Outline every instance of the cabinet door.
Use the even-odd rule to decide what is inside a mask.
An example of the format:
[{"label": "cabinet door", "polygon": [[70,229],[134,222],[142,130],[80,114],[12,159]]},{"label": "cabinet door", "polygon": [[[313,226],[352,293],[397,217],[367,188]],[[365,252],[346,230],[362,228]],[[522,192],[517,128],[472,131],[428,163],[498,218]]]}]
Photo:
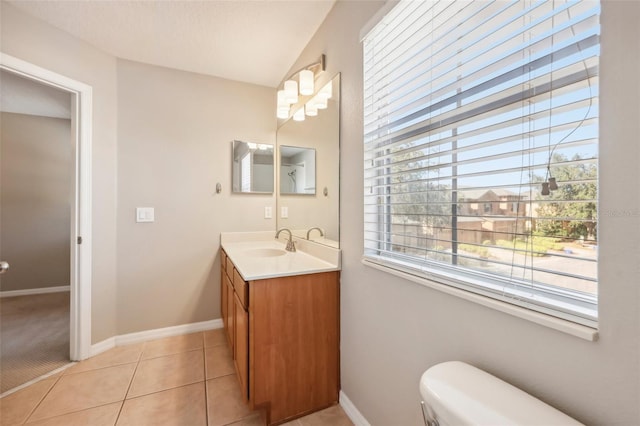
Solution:
[{"label": "cabinet door", "polygon": [[237,372],[241,385],[241,390],[245,401],[249,399],[248,388],[248,372],[249,350],[248,346],[249,332],[249,320],[248,313],[243,306],[236,293],[235,298],[235,316],[234,320],[235,334],[235,355],[234,359]]},{"label": "cabinet door", "polygon": [[234,339],[235,335],[234,330],[234,290],[231,281],[228,277],[225,277],[225,284],[227,288],[227,295],[226,302],[227,306],[226,315],[226,326],[227,336],[229,344],[232,354],[234,353]]},{"label": "cabinet door", "polygon": [[226,272],[224,268],[221,271],[221,278],[220,282],[221,294],[220,299],[221,317],[226,330],[227,324],[227,307],[228,289],[227,285]]}]

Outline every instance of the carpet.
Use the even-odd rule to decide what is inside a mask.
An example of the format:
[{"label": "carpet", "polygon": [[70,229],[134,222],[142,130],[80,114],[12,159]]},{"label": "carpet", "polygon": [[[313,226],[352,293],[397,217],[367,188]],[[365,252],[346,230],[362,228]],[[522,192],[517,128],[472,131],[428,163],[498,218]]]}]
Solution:
[{"label": "carpet", "polygon": [[69,329],[70,307],[69,292],[59,292],[46,294],[0,298],[0,394],[65,365],[69,363]]}]

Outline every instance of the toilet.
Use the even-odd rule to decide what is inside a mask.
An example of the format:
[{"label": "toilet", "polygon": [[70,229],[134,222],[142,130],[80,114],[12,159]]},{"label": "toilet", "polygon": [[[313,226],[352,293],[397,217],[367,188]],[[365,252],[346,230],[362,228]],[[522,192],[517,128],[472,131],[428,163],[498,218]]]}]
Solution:
[{"label": "toilet", "polygon": [[456,360],[435,365],[427,370],[422,376],[420,382],[420,391],[423,401],[423,413],[426,426],[500,426],[540,426],[569,425],[574,426],[582,424],[540,400],[492,375],[468,364]]}]

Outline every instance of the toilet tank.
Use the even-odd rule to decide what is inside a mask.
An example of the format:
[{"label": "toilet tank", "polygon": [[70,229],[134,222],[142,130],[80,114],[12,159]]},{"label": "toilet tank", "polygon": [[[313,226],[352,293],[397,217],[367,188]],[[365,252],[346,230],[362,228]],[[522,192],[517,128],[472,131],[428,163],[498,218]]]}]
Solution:
[{"label": "toilet tank", "polygon": [[490,374],[463,362],[453,361],[441,363],[430,368],[422,375],[420,382],[420,390],[425,406],[425,417],[427,421],[436,420],[440,426],[487,425],[496,426],[501,425],[518,426],[522,425],[539,426],[570,425],[574,426],[582,424],[540,400]]}]

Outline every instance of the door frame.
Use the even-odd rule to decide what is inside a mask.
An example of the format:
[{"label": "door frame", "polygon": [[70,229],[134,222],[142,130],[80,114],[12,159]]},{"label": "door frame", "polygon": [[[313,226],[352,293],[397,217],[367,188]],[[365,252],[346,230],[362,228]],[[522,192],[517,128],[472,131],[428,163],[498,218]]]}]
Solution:
[{"label": "door frame", "polygon": [[88,85],[4,53],[0,51],[0,68],[37,82],[66,91],[71,95],[72,172],[71,187],[72,200],[70,233],[70,360],[77,361],[88,358],[91,350],[91,307],[92,225],[91,221],[92,173],[91,163],[92,157],[92,87]]}]

